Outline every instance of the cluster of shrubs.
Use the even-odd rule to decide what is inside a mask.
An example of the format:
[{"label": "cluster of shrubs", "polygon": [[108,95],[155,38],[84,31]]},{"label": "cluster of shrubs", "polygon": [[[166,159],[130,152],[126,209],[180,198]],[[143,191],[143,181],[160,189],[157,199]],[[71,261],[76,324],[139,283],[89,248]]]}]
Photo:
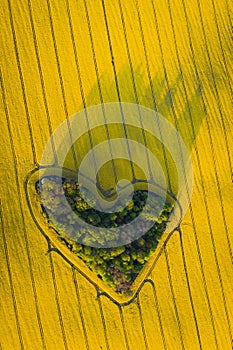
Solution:
[{"label": "cluster of shrubs", "polygon": [[[46,220],[56,231],[61,239],[73,253],[83,260],[90,269],[94,272],[107,284],[111,286],[118,292],[129,292],[131,285],[142,268],[144,264],[151,256],[154,252],[163,233],[172,210],[173,206],[167,202],[160,213],[159,218],[148,214],[150,211],[150,206],[158,205],[158,197],[154,196],[153,201],[148,203],[147,198],[147,192],[140,190],[135,191],[132,199],[125,208],[115,213],[106,213],[97,211],[91,207],[95,204],[94,197],[92,202],[87,203],[81,195],[80,186],[75,180],[69,179],[63,179],[61,187],[56,177],[46,177],[36,184],[36,188],[42,208],[42,213]],[[146,205],[147,209],[146,219],[153,224],[150,230],[140,238],[128,244],[114,248],[96,248],[91,246],[91,238],[96,239],[94,235],[84,235],[77,241],[77,233],[71,232],[75,230],[75,223],[73,218],[65,207],[61,206],[61,198],[64,194],[73,212],[87,222],[95,226],[100,227],[110,228],[122,225],[128,223],[138,216]]]}]

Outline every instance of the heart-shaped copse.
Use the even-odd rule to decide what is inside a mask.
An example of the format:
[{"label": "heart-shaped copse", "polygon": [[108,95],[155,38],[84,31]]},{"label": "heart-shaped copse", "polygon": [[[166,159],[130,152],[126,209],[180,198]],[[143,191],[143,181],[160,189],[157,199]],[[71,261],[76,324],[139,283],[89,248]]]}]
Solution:
[{"label": "heart-shaped copse", "polygon": [[[157,194],[153,195],[151,202],[147,203],[147,191],[143,190],[135,190],[132,199],[123,210],[115,213],[108,213],[96,211],[92,206],[85,201],[81,194],[80,185],[74,178],[63,178],[61,184],[58,177],[54,176],[47,176],[40,179],[36,184],[36,189],[41,206],[43,215],[46,221],[57,232],[58,236],[75,255],[84,261],[89,268],[93,272],[108,285],[114,288],[116,292],[123,293],[127,292],[147,261],[154,253],[161,237],[164,232],[174,205],[172,201],[167,199],[165,204],[158,218],[148,214],[148,210],[150,212],[150,206],[155,206],[159,204],[160,198]],[[145,219],[150,222],[151,227],[144,235],[130,243],[111,248],[97,248],[93,247],[94,241],[102,238],[91,234],[81,236],[78,241],[76,240],[75,223],[72,217],[61,204],[61,198],[64,194],[73,212],[86,222],[90,224],[94,227],[101,227],[110,228],[124,225],[135,219],[140,213],[143,214],[143,209],[146,204],[147,212]],[[140,231],[142,227],[135,228]],[[85,189],[81,189],[83,194]]]}]

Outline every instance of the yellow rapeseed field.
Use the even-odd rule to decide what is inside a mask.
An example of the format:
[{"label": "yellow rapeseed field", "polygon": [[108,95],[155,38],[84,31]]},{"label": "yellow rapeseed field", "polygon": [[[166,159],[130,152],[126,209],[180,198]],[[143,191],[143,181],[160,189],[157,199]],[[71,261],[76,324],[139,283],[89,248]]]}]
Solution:
[{"label": "yellow rapeseed field", "polygon": [[[233,3],[228,0],[1,0],[1,78],[0,204],[1,220],[0,251],[0,350],[80,349],[138,350],[183,349],[233,349],[233,154],[232,15]],[[181,224],[181,232],[175,231],[164,246],[164,237],[157,250],[134,284],[132,297],[122,297],[107,287],[57,239],[56,234],[44,224],[31,188],[47,141],[54,130],[70,116],[86,107],[102,103],[118,101],[136,103],[157,110],[177,128],[191,154],[195,181],[190,206]]]}]

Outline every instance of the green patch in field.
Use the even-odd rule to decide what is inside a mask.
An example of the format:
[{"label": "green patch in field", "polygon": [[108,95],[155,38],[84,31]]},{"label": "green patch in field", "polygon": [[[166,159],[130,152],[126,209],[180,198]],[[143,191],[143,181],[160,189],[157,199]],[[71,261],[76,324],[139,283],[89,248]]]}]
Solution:
[{"label": "green patch in field", "polygon": [[[59,237],[74,254],[84,261],[91,271],[95,273],[107,284],[114,288],[115,291],[120,293],[129,291],[130,287],[148,259],[152,256],[165,229],[174,205],[167,200],[158,217],[148,214],[151,206],[159,205],[160,197],[153,194],[153,201],[147,201],[148,195],[147,191],[138,189],[134,191],[133,197],[123,209],[117,212],[111,213],[101,212],[94,209],[95,199],[91,200],[88,204],[81,195],[80,186],[74,179],[62,179],[62,187],[56,176],[48,176],[41,179],[36,183],[36,188],[41,205],[43,215],[45,219],[55,230]],[[61,204],[61,197],[65,195],[72,210],[79,218],[95,227],[100,227],[107,228],[120,227],[134,220],[139,214],[144,216],[147,221],[151,223],[151,228],[141,237],[128,244],[112,248],[96,248],[92,246],[95,240],[102,239],[102,237],[98,237],[95,232],[81,235],[77,241],[77,233],[74,219]],[[142,211],[147,206],[146,214]],[[136,227],[140,231],[143,227]],[[82,193],[85,193],[85,189],[82,189]],[[121,231],[122,236],[125,231]],[[66,231],[68,226],[69,232]]]}]

